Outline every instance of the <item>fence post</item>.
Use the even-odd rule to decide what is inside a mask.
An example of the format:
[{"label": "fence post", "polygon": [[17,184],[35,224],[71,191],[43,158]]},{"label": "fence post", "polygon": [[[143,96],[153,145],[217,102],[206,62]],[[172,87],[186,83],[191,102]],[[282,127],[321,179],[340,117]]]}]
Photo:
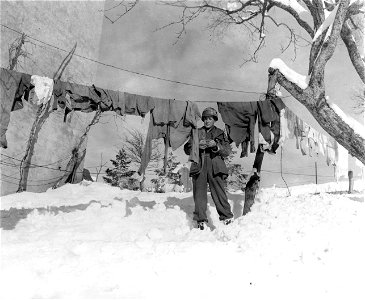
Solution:
[{"label": "fence post", "polygon": [[351,194],[353,193],[353,188],[354,182],[353,175],[353,171],[348,171],[349,187],[348,193]]},{"label": "fence post", "polygon": [[317,164],[317,160],[315,163],[315,183],[318,184],[318,177]]}]

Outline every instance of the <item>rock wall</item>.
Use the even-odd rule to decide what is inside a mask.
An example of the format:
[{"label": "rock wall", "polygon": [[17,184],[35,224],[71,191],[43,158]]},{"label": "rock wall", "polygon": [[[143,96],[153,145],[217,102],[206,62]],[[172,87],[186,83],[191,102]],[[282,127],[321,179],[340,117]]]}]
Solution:
[{"label": "rock wall", "polygon": [[[20,59],[15,70],[30,74],[52,77],[67,54],[77,41],[77,48],[75,53],[98,60],[100,38],[102,31],[104,1],[36,1],[8,2],[0,1],[1,23],[19,32],[23,32],[39,41],[29,38],[23,48],[29,53],[29,57]],[[95,113],[71,112],[64,123],[64,111],[58,107],[58,110],[51,113],[40,130],[33,153],[28,179],[27,191],[42,192],[54,185],[63,174],[74,148],[79,144],[80,139]],[[37,106],[24,101],[24,109],[12,112],[7,133],[8,149],[1,149],[1,196],[17,191],[20,175],[19,169],[20,161],[24,156],[31,128],[36,116]],[[96,78],[97,65],[84,59],[74,56],[60,79],[90,86]],[[1,25],[1,67],[7,68],[9,64],[8,49],[10,44],[21,36],[17,33]],[[82,180],[83,161],[77,171],[76,182]],[[87,138],[81,147],[80,152],[86,151]],[[61,49],[57,49],[40,42],[41,41]]]}]

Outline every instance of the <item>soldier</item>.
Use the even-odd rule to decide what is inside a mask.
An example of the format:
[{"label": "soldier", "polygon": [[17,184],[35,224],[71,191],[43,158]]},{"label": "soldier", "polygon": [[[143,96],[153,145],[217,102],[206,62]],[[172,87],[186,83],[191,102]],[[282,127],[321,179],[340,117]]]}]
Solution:
[{"label": "soldier", "polygon": [[[221,221],[227,225],[231,223],[233,219],[233,215],[231,209],[225,190],[225,180],[228,175],[228,170],[223,158],[229,156],[231,149],[228,140],[223,130],[217,128],[214,124],[218,119],[217,111],[213,108],[209,107],[202,112],[202,119],[205,125],[198,130],[199,142],[199,163],[193,162],[190,169],[190,173],[193,183],[193,195],[195,204],[194,219],[198,224],[199,229],[204,230],[207,226],[208,219],[206,214],[207,206],[207,184],[209,183],[212,198],[214,202]],[[184,147],[184,151],[188,156],[191,151],[193,141],[191,137]]]}]

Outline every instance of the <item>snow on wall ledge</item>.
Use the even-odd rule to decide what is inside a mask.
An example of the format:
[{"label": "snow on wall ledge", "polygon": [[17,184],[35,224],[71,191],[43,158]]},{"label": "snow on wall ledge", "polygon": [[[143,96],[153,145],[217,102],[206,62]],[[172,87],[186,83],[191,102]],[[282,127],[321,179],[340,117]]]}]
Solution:
[{"label": "snow on wall ledge", "polygon": [[282,60],[278,58],[274,58],[271,62],[269,66],[270,68],[277,69],[290,81],[295,84],[299,86],[300,88],[305,89],[308,87],[309,79],[309,77],[300,74],[288,67]]}]

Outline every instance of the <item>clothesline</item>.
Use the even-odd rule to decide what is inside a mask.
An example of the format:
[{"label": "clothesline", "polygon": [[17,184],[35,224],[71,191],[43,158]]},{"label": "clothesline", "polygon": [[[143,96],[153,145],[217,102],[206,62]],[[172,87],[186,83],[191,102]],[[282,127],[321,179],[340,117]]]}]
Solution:
[{"label": "clothesline", "polygon": [[[158,80],[177,84],[195,87],[226,92],[242,93],[247,94],[255,94],[259,95],[261,94],[265,94],[265,92],[248,91],[233,89],[215,87],[192,83],[188,83],[186,82],[173,80],[157,76],[152,75],[123,68],[110,64],[106,63],[78,54],[74,54],[74,56],[79,57],[104,66],[120,70],[125,72]],[[24,35],[29,38],[45,45],[56,49],[68,53],[69,51],[41,40],[33,37],[27,34]],[[0,25],[6,28],[21,35],[23,33],[8,26],[3,24]],[[199,100],[193,102],[212,102],[210,101],[205,101]],[[291,97],[290,95],[282,97],[283,98]],[[242,100],[237,100],[238,103]]]},{"label": "clothesline", "polygon": [[[119,113],[123,115],[126,114],[139,115],[143,117],[146,113],[151,111],[156,105],[155,114],[158,110],[164,117],[167,111],[165,105],[168,103],[177,103],[172,107],[179,107],[179,119],[171,120],[167,122],[178,122],[184,115],[186,108],[186,104],[195,102],[156,98],[148,96],[124,93],[119,91],[105,90],[100,88],[59,81],[55,81],[53,86],[53,80],[49,78],[26,74],[14,71],[2,69],[2,74],[12,74],[25,86],[20,89],[23,91],[13,91],[18,97],[17,101],[13,95],[14,103],[9,103],[8,107],[16,107],[15,102],[18,101],[26,89],[31,87],[32,82],[35,86],[35,92],[44,90],[45,96],[40,96],[36,97],[36,103],[43,103],[54,94],[53,107],[55,109],[60,106],[66,107],[65,115],[67,115],[67,103],[70,99],[73,101],[68,110],[76,109],[87,112],[94,110],[101,106],[104,107],[104,111],[115,110],[119,109]],[[245,115],[248,111],[247,108],[250,104],[258,105],[263,113],[262,117],[265,118],[266,112],[270,112],[270,107],[260,107],[263,105],[268,105],[268,101],[231,102],[216,102],[229,107],[228,111]],[[274,128],[260,130],[262,137],[267,141],[269,149],[272,142],[271,135],[277,136],[284,131],[279,129],[278,125]],[[306,135],[313,134],[307,140],[307,144],[314,141],[316,136],[320,136],[313,128],[307,130],[303,127],[305,123],[301,120],[302,127],[300,132],[301,146],[303,143],[303,139]],[[328,153],[331,153],[332,156],[329,163],[334,164],[335,151],[341,147],[331,141],[325,145],[331,149],[327,150],[327,159],[329,159]],[[254,138],[246,139],[245,145],[247,146],[247,142],[251,140],[251,148],[250,152],[254,152]],[[221,115],[226,124],[233,120],[232,116],[227,116],[225,121],[224,115]],[[187,136],[187,132],[188,128],[181,127],[184,132],[183,137]],[[272,121],[275,119],[277,123],[281,126],[278,114]],[[253,126],[243,126],[252,133]],[[233,135],[238,136],[234,132],[236,126],[232,126],[231,130]],[[243,139],[241,132],[239,132],[238,139]],[[7,127],[7,124],[1,124],[3,129]],[[279,110],[284,107],[284,104],[280,104]],[[11,96],[6,101],[12,102]],[[243,109],[246,112],[238,112]],[[299,121],[300,119],[292,113]],[[252,110],[251,115],[255,114]],[[261,139],[260,143],[265,142]],[[240,117],[239,115],[237,120],[239,121]],[[42,87],[45,82],[47,84]],[[66,98],[70,96],[68,101]],[[128,101],[128,109],[126,104]],[[310,128],[307,124],[306,128]],[[296,135],[299,137],[299,133]],[[301,149],[303,153],[303,147]]]}]

